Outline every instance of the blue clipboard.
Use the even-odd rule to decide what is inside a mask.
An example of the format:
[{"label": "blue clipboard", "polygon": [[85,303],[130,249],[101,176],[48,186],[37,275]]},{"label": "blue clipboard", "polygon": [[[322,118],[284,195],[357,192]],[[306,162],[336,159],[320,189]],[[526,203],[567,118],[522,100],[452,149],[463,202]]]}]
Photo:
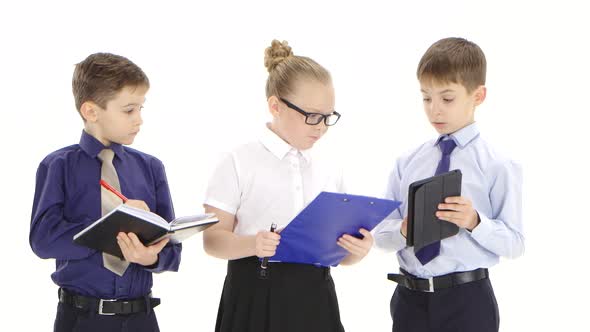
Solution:
[{"label": "blue clipboard", "polygon": [[372,197],[326,192],[322,192],[294,218],[280,233],[281,239],[275,255],[271,257],[270,261],[311,264],[323,266],[336,266],[348,254],[346,250],[337,245],[337,239],[346,233],[360,238],[359,228],[363,228],[370,231],[401,205],[402,202]]}]

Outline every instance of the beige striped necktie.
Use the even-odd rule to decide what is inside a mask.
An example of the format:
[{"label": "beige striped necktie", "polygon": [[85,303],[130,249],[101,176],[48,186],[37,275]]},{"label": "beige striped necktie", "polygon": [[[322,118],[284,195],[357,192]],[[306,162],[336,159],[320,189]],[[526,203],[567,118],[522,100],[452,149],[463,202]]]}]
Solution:
[{"label": "beige striped necktie", "polygon": [[[101,173],[101,179],[108,183],[117,190],[120,191],[120,183],[115,169],[113,164],[114,152],[112,149],[104,149],[97,155],[102,162]],[[125,272],[129,264],[130,263],[117,257],[103,252],[103,266],[117,275],[122,276]],[[111,192],[102,186],[101,187],[101,211],[103,216],[108,213],[122,203],[121,199]]]}]

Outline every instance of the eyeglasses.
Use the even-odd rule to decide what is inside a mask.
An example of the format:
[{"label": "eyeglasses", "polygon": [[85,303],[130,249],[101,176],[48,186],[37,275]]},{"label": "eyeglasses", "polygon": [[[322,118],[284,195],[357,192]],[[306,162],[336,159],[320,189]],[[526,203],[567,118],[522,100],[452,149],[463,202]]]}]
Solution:
[{"label": "eyeglasses", "polygon": [[279,99],[284,103],[290,108],[305,116],[305,123],[309,125],[316,125],[323,121],[326,126],[332,126],[336,124],[339,119],[341,115],[335,111],[330,114],[314,113],[310,113],[303,110],[297,106],[282,98]]}]

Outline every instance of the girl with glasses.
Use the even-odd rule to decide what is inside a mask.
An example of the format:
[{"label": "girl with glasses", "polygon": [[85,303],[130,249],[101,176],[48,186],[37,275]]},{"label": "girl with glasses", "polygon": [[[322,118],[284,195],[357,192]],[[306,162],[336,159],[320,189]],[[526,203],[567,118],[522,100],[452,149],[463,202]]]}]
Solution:
[{"label": "girl with glasses", "polygon": [[[217,215],[220,222],[204,231],[204,248],[209,255],[228,260],[228,271],[223,288],[215,331],[229,332],[302,331],[343,331],[334,284],[328,267],[305,264],[270,262],[262,268],[260,259],[273,256],[280,241],[280,234],[268,230],[273,223],[281,230],[322,191],[344,192],[341,173],[328,161],[312,153],[312,147],[341,117],[334,109],[335,97],[331,76],[326,69],[310,58],[294,55],[287,43],[274,40],[265,52],[265,65],[269,73],[266,85],[268,110],[273,119],[261,131],[259,140],[236,148],[221,161],[210,180],[204,203],[206,210]],[[374,241],[369,231],[361,229],[362,240],[346,234],[336,241],[350,253],[340,262],[344,265],[356,263],[366,256]]]}]

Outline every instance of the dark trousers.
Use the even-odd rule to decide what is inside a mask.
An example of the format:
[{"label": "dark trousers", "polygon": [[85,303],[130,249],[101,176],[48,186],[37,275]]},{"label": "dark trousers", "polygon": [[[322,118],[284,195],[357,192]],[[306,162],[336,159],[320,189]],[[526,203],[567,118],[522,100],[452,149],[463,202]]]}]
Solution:
[{"label": "dark trousers", "polygon": [[149,312],[144,312],[127,315],[115,315],[111,316],[99,315],[96,310],[89,311],[85,311],[75,308],[69,304],[59,303],[58,305],[57,314],[54,326],[54,332],[98,332],[113,331],[130,332],[158,332],[159,328],[154,311],[150,308]]},{"label": "dark trousers", "polygon": [[457,332],[461,331],[472,332],[497,332],[499,328],[499,313],[497,303],[489,278],[430,293],[411,290],[398,285],[391,299],[390,307],[393,324],[392,332]]}]

